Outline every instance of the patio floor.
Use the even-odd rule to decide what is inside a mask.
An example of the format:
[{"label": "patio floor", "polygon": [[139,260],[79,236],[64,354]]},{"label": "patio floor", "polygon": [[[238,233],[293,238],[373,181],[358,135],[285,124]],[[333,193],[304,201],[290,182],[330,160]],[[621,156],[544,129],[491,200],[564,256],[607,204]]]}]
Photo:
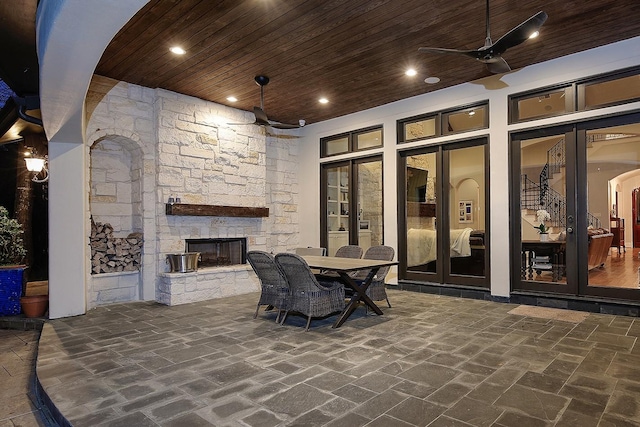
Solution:
[{"label": "patio floor", "polygon": [[92,310],[84,316],[47,321],[41,334],[37,364],[38,379],[58,411],[74,426],[358,426],[640,426],[640,406],[637,397],[640,392],[640,319],[600,314],[575,316],[573,312],[550,309],[508,313],[518,305],[390,290],[391,309],[382,302],[383,316],[367,315],[362,307],[339,329],[329,327],[336,317],[314,320],[308,333],[304,331],[305,318],[290,315],[284,327],[274,323],[275,313],[261,311],[253,320],[257,293],[173,307],[144,302],[113,305]]}]

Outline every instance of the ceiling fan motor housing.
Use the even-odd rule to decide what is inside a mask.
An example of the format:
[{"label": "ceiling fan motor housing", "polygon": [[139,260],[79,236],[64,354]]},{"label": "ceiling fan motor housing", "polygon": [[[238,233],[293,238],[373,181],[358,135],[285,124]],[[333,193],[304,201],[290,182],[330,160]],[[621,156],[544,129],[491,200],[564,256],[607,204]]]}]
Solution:
[{"label": "ceiling fan motor housing", "polygon": [[262,75],[259,75],[254,77],[254,79],[257,84],[262,87],[263,86],[267,85],[269,82],[269,78],[266,76]]}]

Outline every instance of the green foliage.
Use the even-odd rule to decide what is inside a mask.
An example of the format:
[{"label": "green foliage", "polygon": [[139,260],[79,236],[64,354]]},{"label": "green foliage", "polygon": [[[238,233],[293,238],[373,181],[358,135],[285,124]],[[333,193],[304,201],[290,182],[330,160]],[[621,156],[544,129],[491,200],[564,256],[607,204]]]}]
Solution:
[{"label": "green foliage", "polygon": [[544,223],[539,224],[541,225],[535,226],[533,227],[536,228],[540,234],[548,233],[549,229]]},{"label": "green foliage", "polygon": [[8,211],[5,207],[0,206],[0,265],[12,265],[21,263],[26,254],[22,237],[23,231],[21,226],[17,220],[9,218]]}]

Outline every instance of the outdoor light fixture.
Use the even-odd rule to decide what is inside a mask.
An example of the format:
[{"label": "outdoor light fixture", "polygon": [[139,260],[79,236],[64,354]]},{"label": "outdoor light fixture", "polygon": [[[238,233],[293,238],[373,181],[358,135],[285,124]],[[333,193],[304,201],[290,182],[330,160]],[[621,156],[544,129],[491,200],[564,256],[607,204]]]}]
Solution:
[{"label": "outdoor light fixture", "polygon": [[[35,150],[31,149],[25,153],[25,161],[27,170],[34,173],[32,180],[33,182],[42,183],[47,182],[49,178],[48,167],[48,158],[46,155],[43,157],[38,156],[35,152]],[[42,174],[42,177],[38,177]]]},{"label": "outdoor light fixture", "polygon": [[26,166],[28,171],[37,173],[41,172],[44,167],[45,161],[46,160],[42,158],[30,157],[29,158],[25,158]]}]

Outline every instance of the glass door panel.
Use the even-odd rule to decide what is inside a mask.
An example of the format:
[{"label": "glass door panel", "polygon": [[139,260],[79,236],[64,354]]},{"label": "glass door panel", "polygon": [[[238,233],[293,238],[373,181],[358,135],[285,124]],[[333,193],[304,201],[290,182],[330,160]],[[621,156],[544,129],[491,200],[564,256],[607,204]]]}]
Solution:
[{"label": "glass door panel", "polygon": [[406,156],[406,237],[407,271],[437,273],[437,261],[438,256],[436,228],[437,220],[436,197],[437,180],[436,163],[436,152]]},{"label": "glass door panel", "polygon": [[633,224],[633,193],[640,183],[640,138],[637,133],[638,127],[620,126],[588,130],[582,134],[585,138],[586,162],[586,177],[582,190],[586,197],[586,210],[581,213],[588,219],[587,240],[587,248],[579,265],[587,269],[587,277],[588,287],[602,287],[601,292],[613,288],[638,289],[640,260],[638,260],[638,250],[630,246],[628,252],[624,244],[632,241],[632,230],[626,230],[625,224]]},{"label": "glass door panel", "polygon": [[[513,258],[514,288],[518,289],[635,301],[640,300],[639,271],[640,265],[639,250],[632,247],[630,224],[634,223],[634,195],[640,186],[640,113],[614,117],[576,124],[558,126],[557,133],[550,129],[534,131],[514,140],[521,145],[512,163],[514,180],[519,179],[519,195],[514,190],[512,208],[516,212],[520,209],[519,225],[512,229],[515,239],[520,238],[520,251]],[[548,235],[541,239],[543,230]]]},{"label": "glass door panel", "polygon": [[326,191],[327,199],[326,204],[327,244],[327,251],[329,256],[333,256],[338,248],[349,243],[350,208],[349,201],[350,166],[346,166],[326,167]]},{"label": "glass door panel", "polygon": [[383,203],[382,160],[356,163],[357,189],[357,218],[358,244],[362,247],[365,252],[369,247],[383,244]]},{"label": "glass door panel", "polygon": [[519,194],[520,230],[520,276],[525,288],[529,288],[526,283],[537,283],[541,285],[532,288],[542,290],[552,288],[559,292],[566,292],[566,266],[567,250],[566,246],[567,206],[567,195],[566,140],[564,133],[537,138],[520,140],[520,190]]},{"label": "glass door panel", "polygon": [[327,248],[327,255],[334,256],[338,248],[347,245],[360,245],[365,252],[370,246],[383,244],[383,208],[382,157],[377,155],[369,157],[322,165],[321,188],[321,194],[322,208],[325,214],[321,219],[321,245]]},{"label": "glass door panel", "polygon": [[486,206],[485,197],[485,146],[475,146],[465,148],[460,148],[448,151],[449,155],[449,199],[450,249],[450,274],[473,276],[485,276],[485,210]]}]

